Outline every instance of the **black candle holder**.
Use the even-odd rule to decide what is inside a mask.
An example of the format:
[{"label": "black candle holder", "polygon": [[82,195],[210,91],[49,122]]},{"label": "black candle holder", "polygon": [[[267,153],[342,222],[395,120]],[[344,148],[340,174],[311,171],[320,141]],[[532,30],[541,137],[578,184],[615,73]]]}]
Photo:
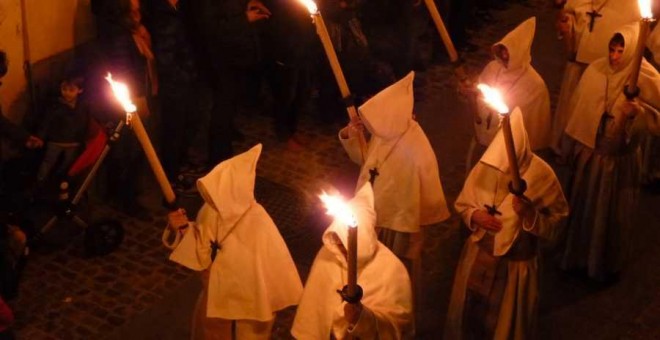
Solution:
[{"label": "black candle holder", "polygon": [[342,300],[348,303],[355,304],[360,302],[363,296],[363,290],[360,285],[356,285],[356,287],[355,291],[353,295],[349,295],[348,292],[348,285],[345,285],[341,290],[337,290],[337,293],[341,296]]}]

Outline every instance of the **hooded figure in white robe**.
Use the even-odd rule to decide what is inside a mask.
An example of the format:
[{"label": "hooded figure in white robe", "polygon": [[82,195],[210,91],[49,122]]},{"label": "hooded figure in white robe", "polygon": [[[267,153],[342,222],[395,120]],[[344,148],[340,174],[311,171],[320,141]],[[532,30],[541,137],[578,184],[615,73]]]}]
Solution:
[{"label": "hooded figure in white robe", "polygon": [[[424,233],[420,227],[437,224],[447,219],[450,215],[446,202],[440,178],[437,160],[430,143],[419,124],[415,121],[413,112],[414,102],[413,87],[414,71],[405,77],[377,94],[358,108],[361,120],[371,136],[363,160],[359,142],[353,125],[340,130],[339,138],[350,158],[361,166],[356,188],[360,188],[371,181],[373,187],[377,217],[376,228],[379,241],[389,248],[406,266],[412,279],[416,306],[420,304],[420,299],[424,296],[421,277],[421,254]],[[421,308],[415,308],[416,313],[420,313]]]},{"label": "hooded figure in white robe", "polygon": [[355,324],[349,324],[345,315],[345,303],[337,292],[347,284],[347,260],[344,254],[348,236],[347,226],[338,219],[331,224],[322,236],[323,244],[314,261],[296,314],[291,332],[297,340],[315,340],[330,339],[331,334],[337,339],[344,339],[352,336],[361,339],[401,339],[403,334],[408,331],[412,318],[412,301],[410,281],[404,266],[390,250],[377,240],[374,228],[376,221],[376,214],[374,210],[374,198],[371,185],[367,182],[349,203],[358,225],[357,269],[357,282],[363,290],[362,311]]},{"label": "hooded figure in white robe", "polygon": [[[570,40],[571,49],[568,53],[569,59],[566,65],[555,112],[552,129],[552,144],[555,151],[561,155],[565,155],[569,148],[563,140],[563,134],[571,113],[571,100],[577,85],[583,73],[589,64],[600,58],[607,57],[608,43],[617,28],[629,23],[639,21],[641,17],[636,2],[631,0],[568,0],[564,6],[563,15],[568,32],[564,39]],[[592,14],[594,17],[592,30],[590,30]]]},{"label": "hooded figure in white robe", "polygon": [[378,218],[376,224],[379,228],[379,239],[401,258],[417,258],[420,250],[412,251],[408,239],[417,237],[420,232],[420,226],[432,225],[443,221],[450,216],[441,185],[437,160],[430,144],[420,125],[414,120],[413,109],[414,102],[413,91],[414,72],[410,72],[407,76],[375,95],[359,108],[360,117],[362,122],[371,135],[365,155],[365,160],[362,159],[359,142],[351,127],[343,128],[339,135],[340,141],[351,159],[362,167],[355,189],[362,188],[365,183],[372,182],[375,199],[375,208]]},{"label": "hooded figure in white robe", "polygon": [[[550,108],[549,92],[545,83],[541,77],[531,65],[531,48],[535,33],[536,23],[536,18],[532,16],[506,35],[503,39],[492,46],[492,53],[495,59],[486,65],[479,77],[479,83],[484,83],[499,90],[505,102],[512,107],[520,107],[524,117],[525,127],[530,136],[530,146],[532,150],[539,150],[550,146],[550,127],[552,123]],[[480,157],[492,140],[499,129],[499,114],[482,101],[479,101],[477,106],[479,119],[475,119],[475,137],[482,150],[478,155]],[[506,48],[507,61],[501,58],[503,52],[498,52],[502,48]],[[468,159],[468,170],[472,164],[472,159]]]},{"label": "hooded figure in white robe", "polygon": [[641,93],[635,102],[629,102],[623,92],[624,86],[630,77],[639,28],[636,23],[620,28],[617,32],[623,38],[624,47],[618,64],[612,65],[609,58],[602,58],[592,63],[585,72],[577,88],[574,99],[573,112],[566,128],[566,134],[577,142],[569,159],[572,169],[567,191],[571,206],[572,213],[568,221],[567,237],[562,263],[564,269],[586,269],[591,278],[602,281],[615,278],[621,269],[628,250],[628,245],[634,223],[633,219],[638,197],[640,174],[640,137],[645,130],[654,133],[660,132],[657,108],[660,108],[660,75],[646,60],[642,61],[638,84]]},{"label": "hooded figure in white robe", "polygon": [[[528,187],[524,195],[528,199],[529,204],[510,193],[507,187],[511,177],[503,135],[501,129],[479,162],[470,173],[454,206],[472,233],[465,243],[455,276],[445,329],[445,339],[530,339],[535,337],[539,292],[538,239],[554,240],[560,231],[560,222],[568,213],[568,207],[559,182],[550,166],[531,152],[520,109],[516,108],[511,114],[511,125],[520,173]],[[497,220],[501,229],[487,230],[483,223],[484,218]],[[489,212],[487,206],[496,208],[496,212]],[[514,208],[518,204],[525,208]]]},{"label": "hooded figure in white robe", "polygon": [[[295,265],[285,243],[270,216],[254,197],[256,165],[263,146],[259,144],[244,153],[222,162],[197,182],[198,190],[205,203],[198,213],[196,221],[186,232],[177,248],[172,252],[170,259],[193,270],[204,271],[202,276],[204,288],[198,300],[193,325],[193,339],[269,339],[276,311],[297,304],[302,293],[302,284]],[[234,333],[232,338],[232,320],[236,323]]]}]

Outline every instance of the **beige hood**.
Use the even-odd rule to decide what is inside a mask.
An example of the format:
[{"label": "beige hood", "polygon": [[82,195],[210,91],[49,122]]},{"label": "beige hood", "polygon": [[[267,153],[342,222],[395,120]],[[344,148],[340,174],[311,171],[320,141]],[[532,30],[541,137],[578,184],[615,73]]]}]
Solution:
[{"label": "beige hood", "polygon": [[262,144],[258,144],[249,150],[228,160],[224,161],[219,164],[209,173],[205,176],[199,179],[197,183],[198,190],[205,202],[218,212],[223,224],[227,224],[231,225],[239,219],[255,200],[253,192],[255,183],[256,171],[256,167],[262,148]]},{"label": "beige hood", "polygon": [[[529,144],[529,140],[524,125],[522,114],[517,106],[510,114],[510,122],[518,164],[522,174],[529,164],[533,155]],[[502,129],[500,128],[495,137],[482,157],[480,161],[499,170],[504,173],[509,172],[509,163]]]},{"label": "beige hood", "polygon": [[[623,36],[625,43],[621,64],[616,68],[611,68],[608,58],[601,58],[592,63],[586,70],[579,83],[573,98],[570,112],[570,116],[565,132],[581,143],[591,148],[595,148],[597,134],[603,112],[615,113],[617,100],[621,101],[624,85],[630,76],[633,65],[634,51],[637,44],[639,27],[637,22],[622,27],[615,32]],[[658,74],[646,60],[642,60],[638,86],[641,90],[639,99],[654,107],[658,107],[660,96],[658,84]]]},{"label": "beige hood", "polygon": [[508,33],[502,40],[493,45],[492,50],[497,59],[495,52],[495,46],[502,45],[507,48],[509,55],[509,61],[506,69],[510,72],[522,71],[529,67],[531,60],[531,48],[535,33],[536,23],[536,17],[531,17],[522,23],[513,30]]},{"label": "beige hood", "polygon": [[393,139],[404,133],[408,128],[413,116],[414,97],[413,92],[413,88],[414,72],[410,72],[407,76],[383,90],[370,99],[359,108],[360,116],[365,126],[370,133],[385,140]]}]

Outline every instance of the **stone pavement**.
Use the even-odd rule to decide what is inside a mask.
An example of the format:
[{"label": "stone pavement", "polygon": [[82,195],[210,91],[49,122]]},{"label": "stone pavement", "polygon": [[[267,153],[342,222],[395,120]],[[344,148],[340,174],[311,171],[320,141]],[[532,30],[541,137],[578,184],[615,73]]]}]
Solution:
[{"label": "stone pavement", "polygon": [[[138,220],[103,205],[93,205],[87,220],[97,220],[109,217],[121,219],[126,231],[126,239],[118,250],[104,257],[85,258],[82,253],[82,229],[61,224],[59,232],[68,236],[65,245],[54,250],[33,253],[24,275],[19,297],[11,303],[17,318],[16,330],[19,339],[184,339],[188,338],[191,313],[201,286],[195,274],[167,260],[168,251],[160,245],[160,234],[165,223],[154,183],[150,182],[152,193],[141,199],[151,208],[151,221]],[[334,187],[350,197],[358,170],[347,158],[336,139],[339,125],[319,123],[313,114],[303,117],[300,130],[309,141],[303,151],[293,154],[274,138],[269,117],[257,113],[239,117],[238,125],[246,136],[246,141],[237,145],[237,152],[245,150],[258,142],[264,143],[264,148],[257,172],[256,196],[278,225],[304,280],[320,243],[320,236],[328,222],[316,197],[321,190]],[[593,287],[578,280],[562,277],[555,268],[551,253],[545,258],[542,306],[540,323],[541,339],[603,339],[626,338],[637,339],[660,338],[660,255],[656,244],[660,244],[660,213],[656,208],[660,202],[659,196],[643,195],[640,221],[646,221],[637,234],[635,254],[620,283],[608,288]],[[465,155],[471,135],[471,117],[457,95],[450,65],[442,64],[417,73],[415,111],[435,150],[447,199],[451,205],[462,187],[465,171]],[[419,339],[440,339],[455,267],[465,234],[454,216],[443,225],[428,230],[424,252],[424,287],[427,298],[423,306],[424,317],[419,323]],[[554,98],[557,93],[564,61],[556,55],[561,48],[553,29],[554,12],[545,5],[550,2],[538,0],[527,6],[515,5],[505,11],[495,13],[498,22],[481,28],[475,35],[475,42],[482,49],[466,56],[468,68],[477,73],[489,59],[489,46],[527,17],[535,14],[538,19],[536,40],[533,47],[534,66],[545,79]],[[290,308],[279,314],[273,333],[274,339],[287,339],[295,308]],[[199,198],[187,198],[182,202],[189,212],[195,212],[200,203]]]}]

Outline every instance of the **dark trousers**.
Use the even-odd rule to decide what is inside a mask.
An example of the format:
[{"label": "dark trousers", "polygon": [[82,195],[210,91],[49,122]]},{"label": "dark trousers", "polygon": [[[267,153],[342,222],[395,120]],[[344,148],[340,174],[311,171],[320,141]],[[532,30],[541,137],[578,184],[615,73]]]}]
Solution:
[{"label": "dark trousers", "polygon": [[179,86],[168,86],[161,83],[159,98],[161,106],[161,158],[165,172],[170,180],[175,179],[181,168],[188,163],[199,163],[199,151],[200,146],[198,140],[202,139],[209,131],[204,127],[208,127],[207,109],[204,104],[204,90],[193,84],[179,84]]},{"label": "dark trousers", "polygon": [[213,105],[209,125],[209,162],[214,165],[233,156],[232,137],[232,133],[234,129],[234,118],[237,114],[239,102],[245,88],[245,73],[237,70],[229,69],[225,69],[219,72],[215,80],[213,92]]},{"label": "dark trousers", "polygon": [[268,77],[273,96],[273,100],[274,124],[277,137],[280,141],[285,141],[292,137],[297,130],[298,121],[301,112],[309,102],[311,90],[310,81],[310,69],[308,64],[304,62],[295,66],[283,65],[280,63],[272,63],[268,70]]}]

